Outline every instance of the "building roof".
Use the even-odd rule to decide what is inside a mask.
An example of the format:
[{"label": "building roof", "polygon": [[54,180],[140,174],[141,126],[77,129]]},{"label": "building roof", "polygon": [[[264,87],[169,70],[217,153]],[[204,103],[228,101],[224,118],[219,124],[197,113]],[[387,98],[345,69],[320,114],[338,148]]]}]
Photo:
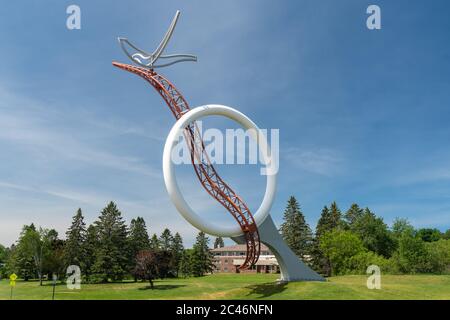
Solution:
[{"label": "building roof", "polygon": [[[213,249],[210,251],[215,252],[244,252],[247,250],[247,246],[245,245],[234,245],[230,246],[226,246],[219,248]],[[262,243],[261,244],[261,251],[270,251],[270,250],[267,246]]]}]

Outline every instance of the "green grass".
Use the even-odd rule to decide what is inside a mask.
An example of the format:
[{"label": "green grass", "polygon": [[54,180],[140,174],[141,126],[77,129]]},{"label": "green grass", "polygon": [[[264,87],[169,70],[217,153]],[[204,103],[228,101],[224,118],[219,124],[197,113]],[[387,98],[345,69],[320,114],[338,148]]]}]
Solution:
[{"label": "green grass", "polygon": [[[56,299],[299,299],[303,300],[312,299],[444,299],[450,300],[450,275],[382,275],[382,288],[378,290],[369,290],[366,286],[366,276],[343,276],[329,278],[327,282],[294,282],[286,284],[276,284],[277,275],[255,274],[251,275],[235,274],[216,274],[199,278],[171,279],[156,281],[154,290],[149,289],[148,283],[138,282],[131,282],[100,284],[82,284],[81,290],[68,290],[64,284],[59,284],[56,288]],[[30,282],[18,281],[14,291],[14,299],[52,299],[52,285],[48,283],[41,287],[37,281]],[[0,300],[10,298],[9,281],[3,280],[0,283]]]}]

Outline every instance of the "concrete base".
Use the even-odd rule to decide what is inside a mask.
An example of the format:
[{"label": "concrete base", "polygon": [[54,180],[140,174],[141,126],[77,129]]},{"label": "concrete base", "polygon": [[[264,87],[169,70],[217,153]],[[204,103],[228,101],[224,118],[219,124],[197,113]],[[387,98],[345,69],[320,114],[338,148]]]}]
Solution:
[{"label": "concrete base", "polygon": [[[263,243],[272,251],[278,261],[281,273],[281,281],[325,281],[325,279],[306,265],[306,264],[299,259],[287,245],[278,231],[270,215],[268,215],[264,222],[258,227],[260,240]],[[238,237],[232,237],[232,240],[239,244],[246,244],[245,239],[242,235]]]}]

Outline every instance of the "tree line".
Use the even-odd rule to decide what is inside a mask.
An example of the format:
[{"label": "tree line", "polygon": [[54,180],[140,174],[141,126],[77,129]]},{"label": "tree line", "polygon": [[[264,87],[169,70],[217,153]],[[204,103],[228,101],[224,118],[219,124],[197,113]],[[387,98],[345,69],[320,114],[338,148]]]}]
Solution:
[{"label": "tree line", "polygon": [[182,238],[177,231],[174,235],[167,227],[160,236],[153,234],[150,238],[144,219],[140,217],[132,219],[128,227],[125,222],[120,211],[114,202],[110,202],[101,212],[100,217],[92,224],[87,227],[80,208],[73,217],[72,223],[67,231],[65,240],[59,239],[57,231],[53,229],[37,228],[33,223],[23,227],[18,240],[10,248],[0,247],[0,274],[4,277],[14,273],[24,280],[39,279],[41,283],[45,279],[50,279],[53,274],[57,275],[59,279],[65,279],[67,266],[74,265],[80,267],[84,282],[98,283],[112,281],[121,281],[125,279],[144,280],[149,281],[152,288],[154,279],[160,278],[184,276],[200,276],[212,271],[213,267],[212,255],[209,249],[209,239],[202,231],[198,235],[192,249],[185,249]]},{"label": "tree line", "polygon": [[396,218],[390,227],[379,217],[368,208],[361,208],[355,203],[343,214],[336,203],[324,207],[316,227],[314,234],[308,224],[295,197],[290,197],[283,217],[284,221],[280,229],[281,234],[292,250],[318,272],[327,276],[349,274],[364,274],[369,265],[378,265],[383,273],[434,273],[438,274],[450,272],[450,229],[443,233],[439,230],[430,228],[415,229],[406,219]]},{"label": "tree line", "polygon": [[[128,227],[125,222],[120,211],[114,202],[110,202],[102,211],[97,220],[87,227],[81,209],[77,211],[67,232],[65,240],[60,239],[54,229],[37,228],[34,224],[24,226],[16,243],[7,249],[0,245],[0,276],[5,277],[14,272],[22,279],[49,279],[53,273],[60,279],[65,279],[68,265],[80,266],[84,282],[95,282],[120,281],[124,279],[147,280],[153,288],[153,280],[157,278],[199,276],[212,272],[214,266],[209,244],[210,240],[203,232],[199,232],[192,248],[184,248],[182,237],[166,228],[161,235],[153,234],[150,238],[144,218],[140,217],[132,219]],[[326,276],[348,274],[363,274],[370,265],[378,265],[384,273],[450,273],[450,229],[443,233],[436,229],[426,228],[416,229],[405,219],[397,218],[390,227],[385,222],[368,208],[361,208],[355,203],[343,214],[336,203],[324,207],[314,233],[310,228],[295,197],[290,197],[283,216],[283,222],[279,230],[284,239],[293,251],[316,271]],[[214,240],[214,248],[225,246],[221,237]]]}]

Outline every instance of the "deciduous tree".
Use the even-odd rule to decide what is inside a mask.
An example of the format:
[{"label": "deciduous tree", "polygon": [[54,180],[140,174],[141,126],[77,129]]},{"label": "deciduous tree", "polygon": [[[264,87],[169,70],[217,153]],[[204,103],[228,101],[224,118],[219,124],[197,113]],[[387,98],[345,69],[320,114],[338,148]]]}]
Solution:
[{"label": "deciduous tree", "polygon": [[430,228],[422,228],[417,231],[417,236],[426,242],[432,242],[440,240],[443,236],[440,231],[441,230]]},{"label": "deciduous tree", "polygon": [[139,251],[136,257],[136,265],[134,271],[135,275],[140,279],[149,281],[152,290],[154,287],[153,281],[158,278],[164,278],[167,276],[170,266],[170,254],[166,251],[160,250],[156,251],[148,250]]},{"label": "deciduous tree", "polygon": [[367,208],[366,208],[361,216],[355,219],[350,229],[353,232],[360,238],[367,249],[385,257],[388,258],[390,257],[395,248],[395,242],[386,224],[384,223],[382,218],[377,216]]},{"label": "deciduous tree", "polygon": [[331,274],[335,275],[342,274],[349,270],[350,264],[350,259],[355,256],[366,251],[362,242],[358,236],[349,231],[335,229],[322,235],[320,242],[320,247],[324,254],[330,262],[331,270]]}]

